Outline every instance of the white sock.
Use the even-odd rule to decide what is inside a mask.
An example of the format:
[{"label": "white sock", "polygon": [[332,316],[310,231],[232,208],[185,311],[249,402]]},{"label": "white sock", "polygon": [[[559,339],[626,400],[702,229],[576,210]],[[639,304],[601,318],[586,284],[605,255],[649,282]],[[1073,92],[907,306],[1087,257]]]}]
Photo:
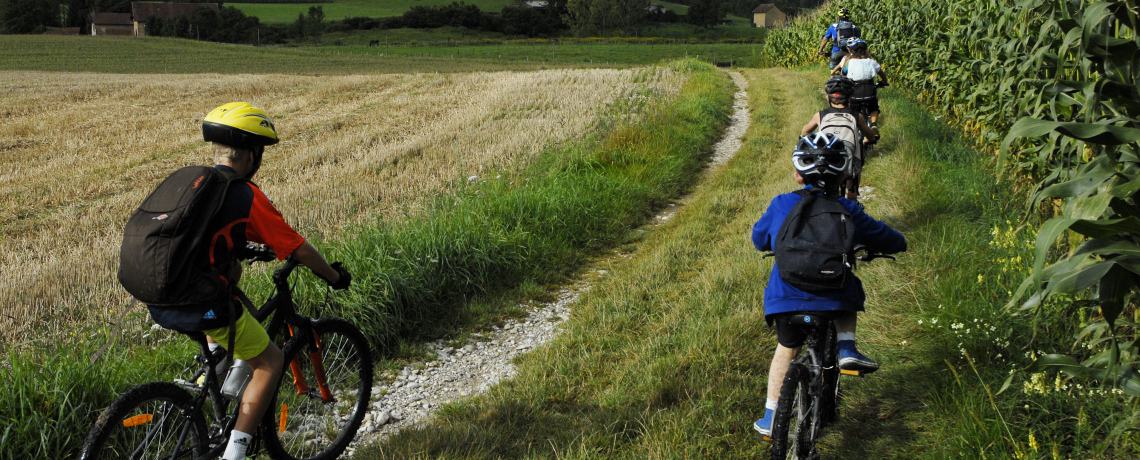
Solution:
[{"label": "white sock", "polygon": [[844,340],[854,341],[856,340],[856,336],[855,332],[837,332],[837,340],[840,341],[846,341]]},{"label": "white sock", "polygon": [[219,346],[220,348],[220,344],[211,342],[211,343],[206,344],[208,345],[208,349],[210,352],[214,352]]},{"label": "white sock", "polygon": [[222,457],[225,460],[246,460],[246,455],[251,439],[251,435],[234,429],[231,433],[231,436],[227,447]]},{"label": "white sock", "polygon": [[778,400],[767,399],[766,401],[765,408],[769,410],[776,410],[778,405]]}]

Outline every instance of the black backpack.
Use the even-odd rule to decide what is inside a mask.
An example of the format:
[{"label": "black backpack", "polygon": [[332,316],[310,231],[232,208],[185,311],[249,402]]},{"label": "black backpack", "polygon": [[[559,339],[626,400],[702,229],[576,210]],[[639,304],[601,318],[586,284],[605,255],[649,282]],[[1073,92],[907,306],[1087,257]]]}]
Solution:
[{"label": "black backpack", "polygon": [[844,288],[847,275],[853,268],[855,227],[852,216],[837,199],[822,195],[812,190],[804,189],[793,192],[803,197],[788,214],[780,228],[774,246],[775,259],[781,279],[794,287],[807,291],[837,290]]},{"label": "black backpack", "polygon": [[231,183],[249,180],[234,173],[205,166],[187,166],[170,175],[147,197],[127,222],[120,251],[119,281],[130,294],[151,308],[152,317],[163,327],[183,331],[201,330],[225,326],[230,318],[226,311],[213,311],[213,307],[226,304],[232,299],[227,273],[211,271],[209,262],[210,224],[221,209]]},{"label": "black backpack", "polygon": [[836,25],[836,40],[838,43],[838,47],[842,49],[846,49],[847,45],[846,43],[849,38],[855,38],[855,28],[854,24],[848,21],[839,21]]}]

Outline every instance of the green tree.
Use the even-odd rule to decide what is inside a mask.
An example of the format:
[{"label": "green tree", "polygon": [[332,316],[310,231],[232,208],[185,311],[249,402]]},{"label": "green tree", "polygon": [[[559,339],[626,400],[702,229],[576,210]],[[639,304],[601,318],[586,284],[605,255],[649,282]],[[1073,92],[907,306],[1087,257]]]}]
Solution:
[{"label": "green tree", "polygon": [[566,4],[566,11],[565,20],[575,35],[580,36],[589,36],[593,35],[608,36],[634,35],[640,32],[645,23],[649,0],[568,0]]},{"label": "green tree", "polygon": [[145,23],[144,31],[147,36],[162,36],[165,24],[161,17],[152,15],[153,16],[148,17]]},{"label": "green tree", "polygon": [[325,24],[324,21],[325,15],[321,6],[311,6],[308,11],[307,19],[304,22],[305,36],[315,39],[319,39],[325,28]]},{"label": "green tree", "polygon": [[690,0],[689,9],[686,15],[686,22],[693,25],[701,26],[705,28],[711,28],[719,23],[727,15],[727,9],[725,4],[720,0]]},{"label": "green tree", "polygon": [[60,26],[60,0],[0,0],[0,33],[17,34],[42,33],[47,26]]}]

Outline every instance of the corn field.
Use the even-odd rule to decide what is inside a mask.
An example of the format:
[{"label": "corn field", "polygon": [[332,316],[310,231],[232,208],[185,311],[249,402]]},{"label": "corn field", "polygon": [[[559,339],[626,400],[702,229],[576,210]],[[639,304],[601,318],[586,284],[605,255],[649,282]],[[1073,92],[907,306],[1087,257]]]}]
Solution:
[{"label": "corn field", "polygon": [[319,77],[267,75],[112,75],[0,72],[0,215],[0,330],[0,342],[11,346],[34,337],[51,339],[75,332],[80,324],[105,324],[129,299],[115,279],[122,227],[131,212],[162,178],[182,165],[212,163],[212,149],[201,139],[201,116],[228,101],[246,100],[269,111],[283,140],[267,150],[266,162],[255,180],[296,228],[307,236],[335,240],[346,226],[374,221],[391,222],[416,213],[426,199],[447,192],[452,185],[488,171],[512,171],[536,160],[540,152],[638,114],[650,103],[675,96],[687,77],[669,68],[652,67],[634,70],[556,70],[527,73],[491,73]]},{"label": "corn field", "polygon": [[[1067,355],[1043,355],[1030,370],[1056,369],[1073,376],[1094,378],[1133,396],[1140,396],[1140,354],[1135,327],[1140,274],[1140,115],[1140,38],[1136,34],[1140,13],[1136,0],[1020,0],[1012,2],[989,0],[852,0],[830,4],[814,16],[805,17],[770,35],[765,52],[770,62],[788,66],[811,63],[816,46],[841,5],[850,8],[873,54],[883,67],[926,103],[945,114],[997,155],[1004,174],[1031,187],[1029,205],[1044,222],[1039,228],[1033,274],[1015,291],[1008,307],[1040,316],[1076,311],[1093,319],[1079,335],[1080,347],[1094,350],[1083,362]],[[1138,422],[1139,411],[1116,426],[1116,434]]]}]

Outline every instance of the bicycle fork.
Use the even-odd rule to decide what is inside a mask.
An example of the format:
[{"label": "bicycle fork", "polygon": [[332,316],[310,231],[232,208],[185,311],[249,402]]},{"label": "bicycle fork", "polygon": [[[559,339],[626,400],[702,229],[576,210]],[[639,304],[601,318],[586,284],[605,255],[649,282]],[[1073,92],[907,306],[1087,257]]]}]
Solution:
[{"label": "bicycle fork", "polygon": [[[312,338],[308,355],[311,362],[312,362],[319,392],[321,396],[322,402],[327,403],[332,402],[334,398],[327,382],[327,375],[323,364],[322,349],[322,345],[316,331],[311,330]],[[290,363],[290,368],[293,374],[294,379],[293,383],[297,389],[297,395],[303,395],[309,393],[310,388],[302,372],[299,357],[295,356]],[[289,325],[289,332],[290,336],[294,336],[294,330],[292,325]]]}]

